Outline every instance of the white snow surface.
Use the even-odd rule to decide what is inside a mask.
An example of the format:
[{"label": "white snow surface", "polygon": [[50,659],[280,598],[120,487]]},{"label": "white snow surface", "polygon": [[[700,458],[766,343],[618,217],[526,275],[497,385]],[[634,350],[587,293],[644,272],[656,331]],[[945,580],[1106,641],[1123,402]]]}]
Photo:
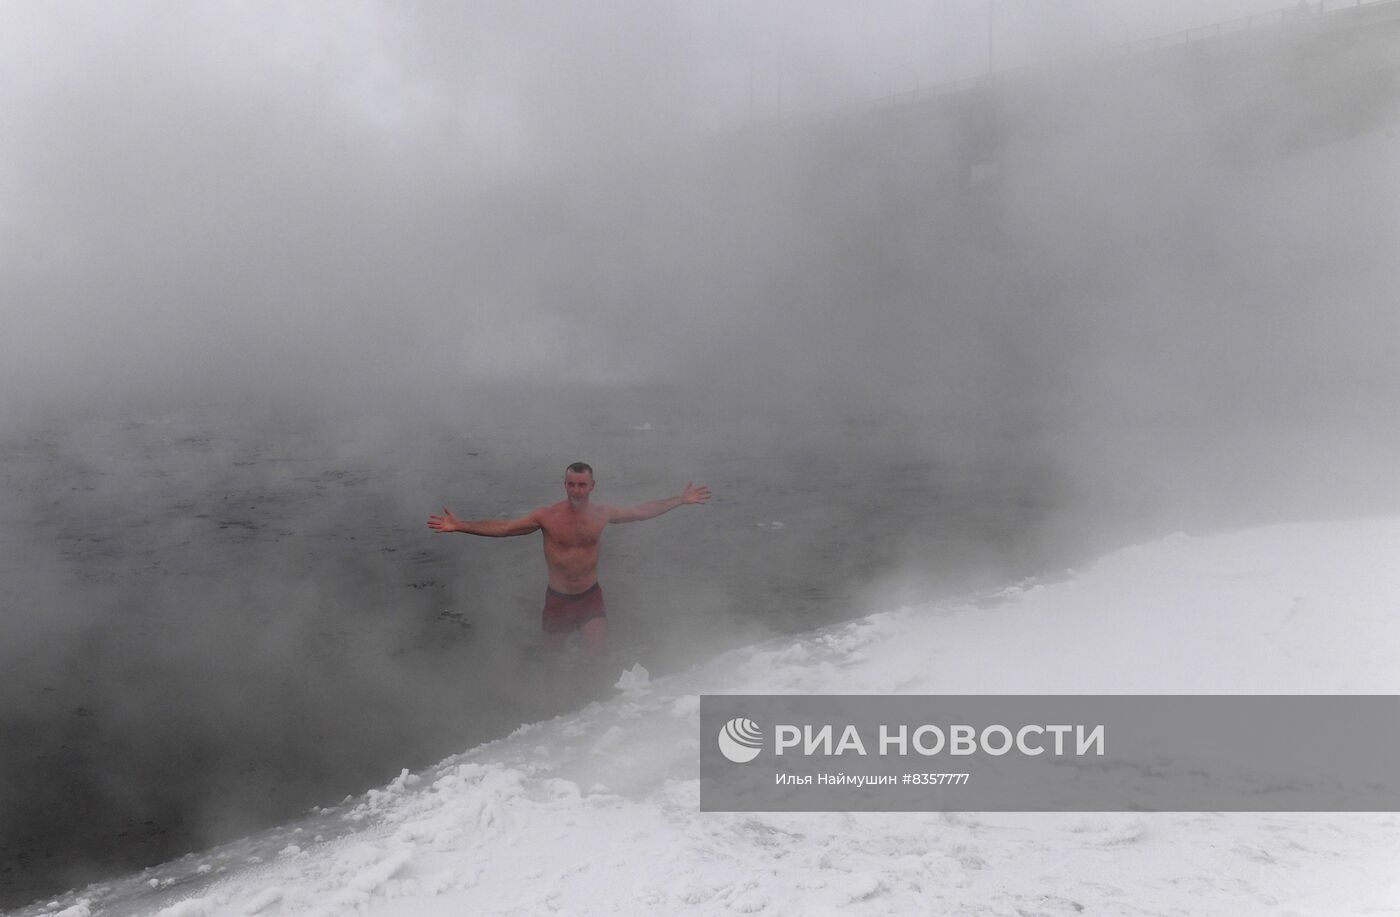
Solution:
[{"label": "white snow surface", "polygon": [[1011,588],[972,600],[886,611],[837,628],[735,651],[680,674],[651,679],[640,665],[620,675],[617,697],[487,744],[289,827],[58,899],[31,911],[73,917],[146,913],[172,917],[355,913],[425,917],[471,914],[910,914],[1018,917],[1061,915],[1400,915],[1400,817],[1394,814],[1174,813],[1141,814],[701,813],[698,809],[698,694],[1400,693],[1400,519],[1280,525],[1203,538],[1180,535],[1122,550],[1057,581]]}]

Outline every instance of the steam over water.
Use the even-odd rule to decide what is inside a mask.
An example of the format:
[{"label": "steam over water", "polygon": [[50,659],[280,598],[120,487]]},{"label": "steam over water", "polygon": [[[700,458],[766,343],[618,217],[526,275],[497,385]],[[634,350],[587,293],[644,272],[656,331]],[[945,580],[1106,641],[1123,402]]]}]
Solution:
[{"label": "steam over water", "polygon": [[[1065,559],[1045,527],[1058,494],[1052,472],[1031,462],[953,460],[871,435],[870,418],[749,416],[726,430],[654,393],[616,390],[557,393],[557,406],[516,416],[501,392],[464,411],[463,422],[444,429],[365,416],[262,411],[229,405],[56,418],[5,439],[8,629],[3,725],[4,899],[13,905],[81,879],[159,861],[329,803],[534,720],[574,707],[637,661],[656,673],[762,636],[801,631],[860,612],[862,593],[916,554],[932,595],[988,586]],[[501,540],[435,535],[423,523],[443,503],[466,517],[495,517],[560,499],[563,466],[580,457],[595,464],[599,500],[626,503],[677,493],[688,479],[712,484],[715,502],[605,532],[601,579],[609,595],[611,654],[595,677],[569,671],[579,660],[542,653],[536,633],[545,577],[538,536]]]},{"label": "steam over water", "polygon": [[[347,795],[598,695],[632,664],[670,672],[725,648],[878,610],[1041,575],[1164,532],[1400,511],[1399,387],[1400,107],[1394,4],[1314,5],[1214,39],[1028,71],[954,93],[827,118],[771,119],[976,72],[993,25],[998,67],[1272,8],[1272,3],[1070,3],[1049,22],[1025,4],[919,3],[887,18],[840,4],[556,4],[543,16],[508,3],[236,7],[214,4],[92,6],[56,2],[6,6],[0,56],[0,639],[0,907],[210,844]],[[600,580],[608,597],[611,656],[595,671],[536,642],[545,577],[538,536],[501,540],[432,534],[424,523],[444,505],[465,518],[511,517],[560,498],[563,467],[579,459],[595,466],[598,500],[627,505],[708,483],[715,502],[605,532]]]},{"label": "steam over water", "polygon": [[[639,662],[658,675],[721,650],[776,634],[798,632],[907,600],[931,600],[1057,571],[1109,546],[1159,531],[1148,519],[1190,511],[1197,529],[1260,518],[1247,500],[1191,507],[1212,474],[1183,468],[1171,488],[1129,494],[1089,483],[1048,460],[1038,437],[931,448],[902,418],[764,409],[720,420],[682,393],[620,388],[479,392],[447,426],[374,414],[228,404],[51,417],[4,439],[7,629],[1,759],[5,905],[209,846],[339,799],[605,693],[621,670]],[[433,534],[423,523],[442,504],[470,518],[512,515],[559,498],[564,464],[579,458],[595,464],[600,501],[626,504],[676,492],[690,479],[715,487],[715,502],[605,531],[601,578],[609,596],[611,652],[596,670],[542,650],[536,633],[545,577],[538,535],[504,540]],[[1145,451],[1182,450],[1209,430],[1146,441],[1141,432],[1123,436]]]}]

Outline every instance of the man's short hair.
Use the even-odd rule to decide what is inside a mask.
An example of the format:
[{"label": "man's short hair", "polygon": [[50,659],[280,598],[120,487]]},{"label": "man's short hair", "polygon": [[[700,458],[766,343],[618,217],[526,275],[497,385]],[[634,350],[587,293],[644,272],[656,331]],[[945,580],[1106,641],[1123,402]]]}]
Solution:
[{"label": "man's short hair", "polygon": [[587,472],[591,477],[595,477],[592,467],[588,464],[584,462],[575,462],[567,466],[566,473],[570,472],[579,473]]}]

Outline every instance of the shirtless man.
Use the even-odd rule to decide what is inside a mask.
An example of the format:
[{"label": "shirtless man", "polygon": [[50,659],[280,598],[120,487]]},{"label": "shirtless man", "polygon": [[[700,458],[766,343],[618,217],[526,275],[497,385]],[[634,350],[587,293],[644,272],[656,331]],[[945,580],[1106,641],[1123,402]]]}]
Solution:
[{"label": "shirtless man", "polygon": [[628,523],[654,518],[679,506],[708,503],[711,497],[710,487],[688,484],[680,495],[623,508],[591,503],[590,495],[596,485],[591,466],[579,461],[567,467],[564,480],[567,499],[538,509],[519,519],[470,521],[460,520],[444,507],[444,516],[429,516],[428,526],[436,532],[457,532],[490,537],[522,536],[542,529],[548,584],[542,618],[542,630],[560,639],[578,629],[587,648],[596,653],[603,649],[606,630],[603,596],[597,581],[599,541],[603,528],[610,523]]}]

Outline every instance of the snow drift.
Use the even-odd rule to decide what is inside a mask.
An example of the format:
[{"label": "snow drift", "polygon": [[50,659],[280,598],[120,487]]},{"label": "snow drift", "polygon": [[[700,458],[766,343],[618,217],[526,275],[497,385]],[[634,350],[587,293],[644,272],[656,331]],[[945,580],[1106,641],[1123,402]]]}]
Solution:
[{"label": "snow drift", "polygon": [[705,693],[1398,693],[1400,685],[1400,519],[1283,525],[1204,538],[1177,535],[1109,555],[1088,569],[964,602],[887,611],[837,628],[735,651],[683,673],[652,681],[639,665],[621,675],[616,698],[516,732],[291,825],[23,911],[79,917],[152,913],[166,917],[361,913],[388,915],[675,913],[1052,915],[1073,914],[1357,915],[1400,912],[1400,816],[1393,814],[701,814],[697,806],[698,695]]}]

